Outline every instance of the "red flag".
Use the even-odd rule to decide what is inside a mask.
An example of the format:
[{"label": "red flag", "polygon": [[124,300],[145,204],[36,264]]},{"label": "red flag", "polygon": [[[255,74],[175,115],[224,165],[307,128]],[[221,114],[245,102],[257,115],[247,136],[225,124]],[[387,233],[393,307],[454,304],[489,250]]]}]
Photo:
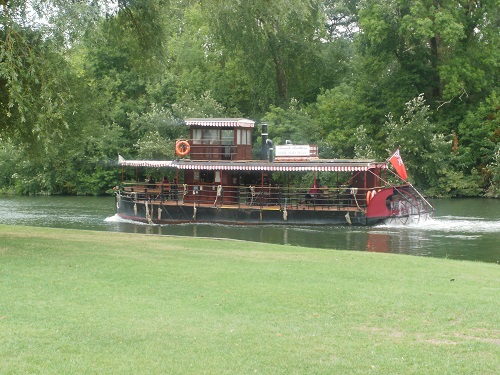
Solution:
[{"label": "red flag", "polygon": [[402,179],[406,181],[407,177],[407,173],[402,159],[400,155],[399,148],[398,148],[390,158],[389,160],[395,169],[398,174]]}]

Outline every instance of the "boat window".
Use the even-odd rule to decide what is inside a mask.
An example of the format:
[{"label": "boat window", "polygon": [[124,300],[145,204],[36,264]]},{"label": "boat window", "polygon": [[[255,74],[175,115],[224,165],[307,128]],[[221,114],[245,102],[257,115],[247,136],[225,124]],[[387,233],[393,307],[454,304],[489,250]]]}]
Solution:
[{"label": "boat window", "polygon": [[199,129],[194,128],[196,129],[193,129],[193,144],[201,144],[202,136],[202,129],[198,128]]},{"label": "boat window", "polygon": [[232,145],[234,141],[234,134],[233,130],[222,130],[221,138],[223,146],[224,145]]},{"label": "boat window", "polygon": [[218,129],[203,129],[203,143],[206,144],[211,144],[218,143],[220,140],[220,130]]},{"label": "boat window", "polygon": [[200,171],[200,182],[203,183],[213,183],[215,179],[215,171],[211,170],[204,170]]},{"label": "boat window", "polygon": [[237,136],[237,144],[240,145],[251,145],[251,130],[249,129],[238,129]]},{"label": "boat window", "polygon": [[230,130],[224,129],[221,132],[221,136],[222,154],[222,159],[225,160],[231,160],[232,158],[233,149],[232,147],[234,144],[234,133],[233,129]]}]

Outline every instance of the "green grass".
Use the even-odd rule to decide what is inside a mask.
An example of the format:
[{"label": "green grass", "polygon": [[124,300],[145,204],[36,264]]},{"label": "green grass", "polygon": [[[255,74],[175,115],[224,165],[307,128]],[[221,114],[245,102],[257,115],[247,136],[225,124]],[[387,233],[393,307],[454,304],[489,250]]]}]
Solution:
[{"label": "green grass", "polygon": [[324,250],[236,241],[67,230],[0,225],[0,374],[32,373],[41,374],[72,373],[113,374],[411,374],[497,374],[500,368],[500,270],[498,265],[387,254]]}]

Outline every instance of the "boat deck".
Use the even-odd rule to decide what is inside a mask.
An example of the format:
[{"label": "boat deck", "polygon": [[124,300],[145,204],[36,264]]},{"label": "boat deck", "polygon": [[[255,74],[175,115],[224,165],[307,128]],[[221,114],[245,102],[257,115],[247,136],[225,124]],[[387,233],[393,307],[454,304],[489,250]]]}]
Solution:
[{"label": "boat deck", "polygon": [[150,205],[173,206],[191,206],[209,208],[238,209],[247,210],[279,211],[285,210],[321,211],[324,210],[335,211],[354,212],[364,210],[360,207],[340,205],[324,204],[308,204],[304,203],[298,204],[289,204],[285,205],[271,204],[262,205],[256,204],[251,205],[249,204],[218,204],[198,202],[197,201],[185,202],[181,200],[169,200],[153,199],[151,200],[136,200],[137,203],[144,204],[147,202]]},{"label": "boat deck", "polygon": [[175,192],[170,187],[167,189],[160,186],[151,187],[134,185],[124,187],[122,191],[122,197],[143,204],[147,202],[151,205],[196,207],[215,208],[268,211],[323,211],[340,211],[347,212],[366,211],[365,191],[360,191],[353,195],[348,188],[329,189],[320,189],[320,193],[313,197],[308,194],[309,189],[273,187],[253,187],[249,186],[232,188],[224,187],[221,196],[213,187],[180,185]]}]

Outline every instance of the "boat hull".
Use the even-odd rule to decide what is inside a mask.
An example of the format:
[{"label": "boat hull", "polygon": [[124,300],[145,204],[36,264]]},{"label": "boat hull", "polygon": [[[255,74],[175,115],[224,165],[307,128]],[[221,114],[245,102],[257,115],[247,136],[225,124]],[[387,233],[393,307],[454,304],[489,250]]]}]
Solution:
[{"label": "boat hull", "polygon": [[223,199],[218,197],[210,203],[211,199],[200,199],[200,195],[194,195],[198,200],[188,199],[185,194],[168,195],[158,191],[145,193],[131,192],[116,192],[116,206],[118,216],[125,219],[152,224],[201,223],[209,223],[239,225],[260,225],[264,224],[285,225],[373,225],[383,223],[412,224],[431,217],[433,211],[427,201],[410,185],[404,185],[369,191],[370,199],[360,202],[356,190],[352,192],[352,199],[347,199],[346,195],[336,199],[300,200],[297,195],[285,195],[284,199],[271,194],[265,199],[255,199],[248,196],[227,196]]},{"label": "boat hull", "polygon": [[145,223],[156,224],[203,223],[209,223],[239,225],[331,225],[361,225],[374,224],[380,221],[379,219],[367,221],[365,212],[351,208],[325,209],[320,207],[294,208],[284,208],[269,206],[244,207],[233,205],[214,206],[190,204],[182,204],[148,201],[137,201],[117,194],[117,215],[121,218]]}]

